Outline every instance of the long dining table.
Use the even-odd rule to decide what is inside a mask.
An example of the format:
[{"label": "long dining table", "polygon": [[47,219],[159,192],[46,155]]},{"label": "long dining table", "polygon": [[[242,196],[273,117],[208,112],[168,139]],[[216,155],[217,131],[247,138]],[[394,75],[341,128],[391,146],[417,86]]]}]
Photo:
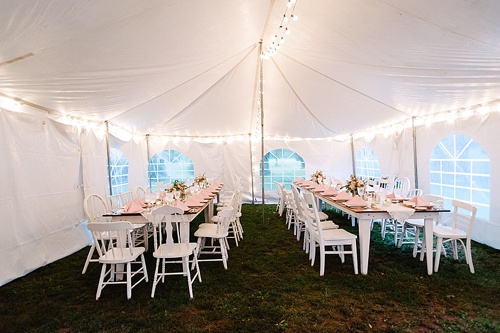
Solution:
[{"label": "long dining table", "polygon": [[[188,205],[188,209],[184,211],[183,218],[183,222],[192,222],[197,216],[203,212],[205,222],[209,223],[214,215],[214,199],[217,198],[222,188],[223,184],[221,182],[220,185],[211,189],[211,195],[207,196],[201,203],[191,206]],[[144,210],[136,212],[126,212],[122,209],[112,213],[104,214],[103,217],[111,218],[112,221],[127,221],[136,225],[144,225],[145,227],[150,224],[152,211],[164,204],[162,202],[158,205],[154,205],[150,208],[145,208]],[[148,240],[145,236],[144,244],[147,250],[148,246]]]},{"label": "long dining table", "polygon": [[[318,191],[311,191],[316,197],[320,201],[332,206],[342,212],[356,218],[358,222],[361,274],[367,275],[368,273],[371,231],[372,220],[377,219],[391,219],[392,217],[387,210],[385,210],[383,205],[355,208],[347,206],[343,201],[337,201],[334,196],[324,195]],[[440,213],[449,212],[449,210],[438,208],[429,208],[425,209],[418,209],[408,218],[417,219],[424,219],[424,224],[425,242],[427,262],[427,271],[428,275],[432,275],[433,271],[433,221],[439,219]],[[310,191],[310,188],[297,184],[301,190]]]}]

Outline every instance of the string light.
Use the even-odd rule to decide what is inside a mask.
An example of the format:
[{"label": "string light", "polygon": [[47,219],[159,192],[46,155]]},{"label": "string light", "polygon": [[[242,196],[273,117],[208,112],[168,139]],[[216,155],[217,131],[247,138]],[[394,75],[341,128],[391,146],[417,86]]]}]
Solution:
[{"label": "string light", "polygon": [[288,28],[288,24],[293,21],[298,21],[298,16],[294,14],[295,7],[298,0],[289,0],[286,5],[285,12],[282,17],[281,24],[279,25],[276,33],[272,35],[271,39],[272,43],[268,46],[266,51],[263,50],[261,56],[264,59],[268,59],[273,56],[279,51],[281,46],[285,43],[285,36],[290,36],[290,29]]}]

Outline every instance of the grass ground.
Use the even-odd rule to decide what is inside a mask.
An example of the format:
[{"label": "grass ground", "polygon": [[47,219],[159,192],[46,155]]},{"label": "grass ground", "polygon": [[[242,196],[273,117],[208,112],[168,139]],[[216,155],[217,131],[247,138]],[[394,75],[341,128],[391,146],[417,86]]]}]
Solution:
[{"label": "grass ground", "polygon": [[[242,223],[245,231],[244,238],[239,247],[231,246],[228,270],[224,270],[220,262],[201,262],[203,282],[194,284],[194,299],[190,300],[185,279],[181,277],[172,277],[157,287],[155,298],[150,297],[154,258],[147,254],[150,282],[138,285],[133,291],[132,299],[127,301],[125,286],[110,286],[105,288],[99,300],[94,300],[100,269],[100,264],[91,264],[85,276],[81,272],[88,248],[33,272],[0,288],[0,332],[308,332],[500,332],[500,311],[499,306],[500,284],[500,251],[473,242],[473,258],[477,273],[471,274],[464,260],[456,262],[448,258],[442,260],[439,273],[427,276],[425,263],[412,257],[410,248],[396,249],[389,239],[381,240],[378,226],[373,230],[368,275],[354,275],[351,257],[342,264],[337,256],[328,256],[325,276],[319,277],[318,260],[313,268],[292,232],[285,227],[284,218],[276,214],[274,205],[266,205],[263,214],[261,205],[244,205]],[[357,233],[357,228],[351,228],[347,219],[328,211],[332,218],[345,229]]]}]

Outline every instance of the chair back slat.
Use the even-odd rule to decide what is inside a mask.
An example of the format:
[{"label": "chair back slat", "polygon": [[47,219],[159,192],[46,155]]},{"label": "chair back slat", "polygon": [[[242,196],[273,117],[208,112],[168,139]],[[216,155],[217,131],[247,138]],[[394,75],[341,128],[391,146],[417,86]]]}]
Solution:
[{"label": "chair back slat", "polygon": [[453,228],[459,229],[467,233],[468,237],[471,237],[472,229],[475,219],[477,211],[477,208],[472,205],[468,203],[457,200],[452,200],[452,206],[454,207],[453,224]]},{"label": "chair back slat", "polygon": [[110,210],[104,199],[100,195],[96,194],[90,194],[85,198],[84,203],[84,210],[87,216],[89,222],[93,222],[95,221],[102,220],[103,215],[110,212]]},{"label": "chair back slat", "polygon": [[153,210],[151,223],[152,222],[155,229],[154,236],[155,249],[164,244],[166,245],[167,253],[172,254],[174,250],[174,243],[189,243],[189,222],[183,223],[182,215],[185,213],[181,208],[173,206],[163,206]]},{"label": "chair back slat", "polygon": [[120,221],[118,222],[93,222],[88,224],[88,228],[92,235],[100,258],[108,260],[118,260],[132,255],[132,249],[133,245],[130,232],[133,228],[130,222],[126,221]]}]

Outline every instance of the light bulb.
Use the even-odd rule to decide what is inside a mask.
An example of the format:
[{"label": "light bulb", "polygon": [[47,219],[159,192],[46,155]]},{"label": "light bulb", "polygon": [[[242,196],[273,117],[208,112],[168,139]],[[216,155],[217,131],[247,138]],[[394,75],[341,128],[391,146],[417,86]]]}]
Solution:
[{"label": "light bulb", "polygon": [[284,15],[283,22],[288,22],[289,18],[288,20],[288,16],[287,18],[286,15]]},{"label": "light bulb", "polygon": [[296,15],[291,15],[291,18],[295,21],[299,20],[298,19],[298,16]]},{"label": "light bulb", "polygon": [[286,27],[285,34],[289,35],[290,33],[289,29],[287,28]]}]

